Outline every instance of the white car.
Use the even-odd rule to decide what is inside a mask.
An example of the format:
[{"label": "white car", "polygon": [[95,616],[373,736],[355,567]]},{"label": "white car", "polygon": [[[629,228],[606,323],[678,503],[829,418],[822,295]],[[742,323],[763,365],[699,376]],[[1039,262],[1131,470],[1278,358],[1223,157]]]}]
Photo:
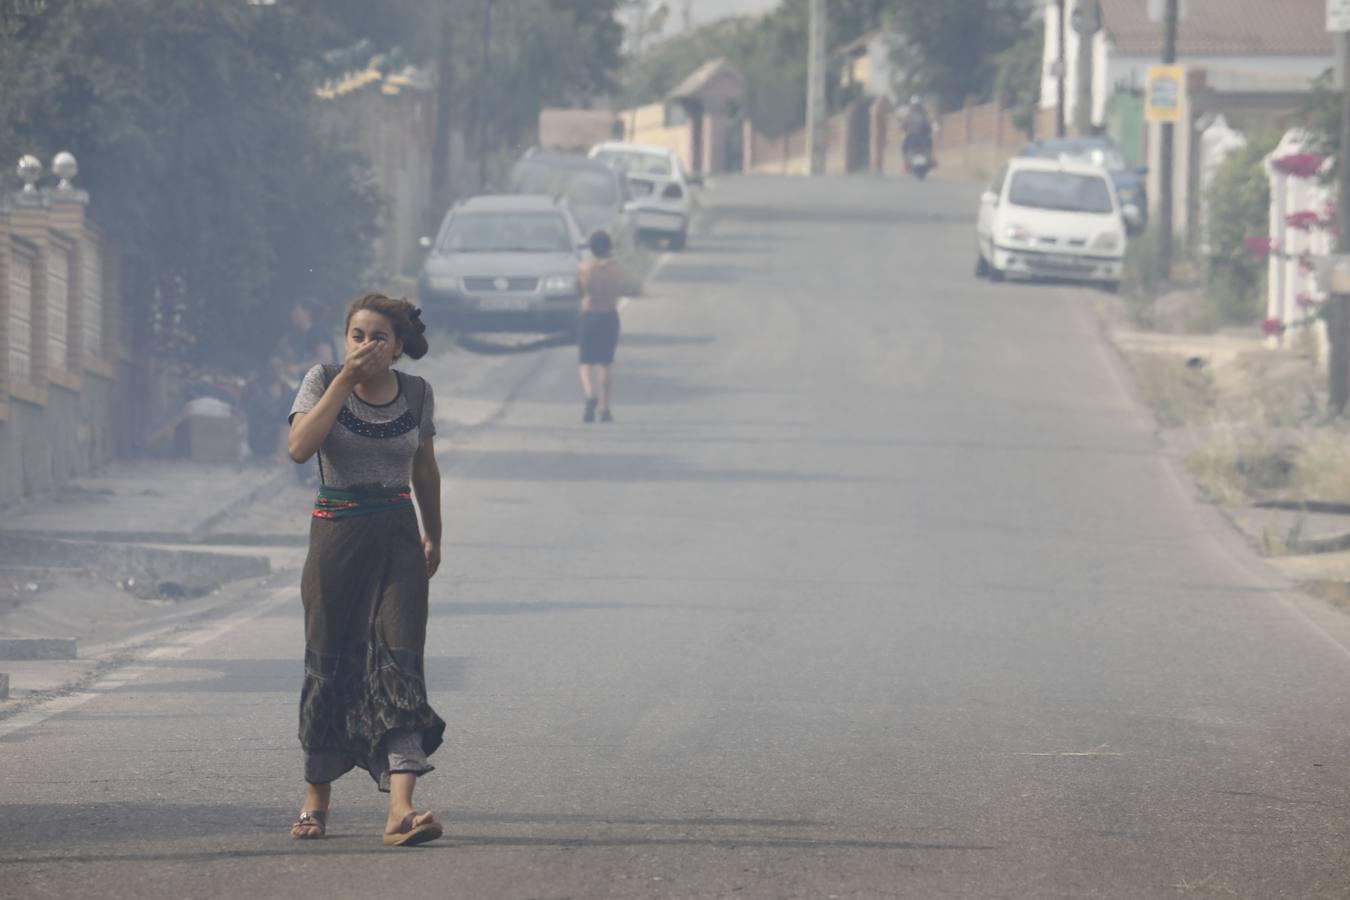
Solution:
[{"label": "white car", "polygon": [[665,148],[618,142],[607,142],[594,146],[589,153],[590,157],[610,164],[625,172],[634,196],[638,237],[665,239],[674,250],[682,249],[686,245],[692,206],[691,185],[696,181],[687,176],[677,154]]},{"label": "white car", "polygon": [[1098,166],[1036,158],[1015,158],[1003,168],[982,196],[977,227],[978,259],[975,274],[1001,281],[1006,275],[1057,277],[1099,283],[1114,291],[1123,277],[1127,237],[1122,210],[1108,173]]}]

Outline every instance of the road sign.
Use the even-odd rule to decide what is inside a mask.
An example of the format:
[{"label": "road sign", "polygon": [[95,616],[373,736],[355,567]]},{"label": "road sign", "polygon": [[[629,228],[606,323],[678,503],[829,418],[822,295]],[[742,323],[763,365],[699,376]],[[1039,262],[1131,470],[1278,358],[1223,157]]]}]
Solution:
[{"label": "road sign", "polygon": [[1350,32],[1350,0],[1327,0],[1327,31],[1332,32]]},{"label": "road sign", "polygon": [[1178,123],[1181,117],[1181,101],[1185,74],[1183,66],[1159,66],[1150,66],[1148,73],[1148,83],[1146,99],[1146,121],[1153,123]]}]

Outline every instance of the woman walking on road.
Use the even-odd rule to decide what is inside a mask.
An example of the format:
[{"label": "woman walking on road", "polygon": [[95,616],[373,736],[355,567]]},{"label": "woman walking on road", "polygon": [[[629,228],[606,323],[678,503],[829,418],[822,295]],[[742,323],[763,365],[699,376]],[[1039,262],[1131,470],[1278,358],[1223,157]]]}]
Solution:
[{"label": "woman walking on road", "polygon": [[[311,520],[310,545],[301,580],[306,642],[299,735],[304,754],[305,802],[291,835],[298,840],[324,837],[332,782],[355,766],[365,769],[389,797],[385,845],[415,845],[440,837],[443,830],[431,812],[415,810],[411,799],[418,777],[434,769],[426,759],[441,744],[445,723],[429,706],[423,669],[429,584],[441,561],[440,477],[433,446],[434,399],[429,383],[391,368],[402,355],[420,359],[429,349],[419,311],[409,302],[371,293],[350,303],[345,320],[345,363],[341,367],[316,365],[307,373],[291,411],[288,451],[297,464],[318,453],[320,488]],[[421,534],[412,497],[423,515]]]},{"label": "woman walking on road", "polygon": [[617,309],[624,279],[623,270],[612,256],[612,241],[605,231],[596,231],[588,241],[593,257],[579,265],[577,277],[582,297],[578,329],[580,380],[586,396],[583,421],[588,423],[596,421],[597,411],[600,422],[613,422],[610,405],[612,382],[612,366],[620,332],[620,322]]}]

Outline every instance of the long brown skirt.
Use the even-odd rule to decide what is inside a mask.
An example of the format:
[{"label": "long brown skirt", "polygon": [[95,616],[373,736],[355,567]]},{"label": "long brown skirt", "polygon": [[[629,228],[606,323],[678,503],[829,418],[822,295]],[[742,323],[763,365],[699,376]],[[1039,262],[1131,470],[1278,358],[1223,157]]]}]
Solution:
[{"label": "long brown skirt", "polygon": [[432,754],[442,742],[445,723],[428,704],[423,658],[428,611],[428,575],[415,512],[410,507],[336,520],[313,519],[301,587],[306,631],[305,676],[301,695],[299,738],[305,753],[305,779],[315,784],[330,782],[357,765],[367,771],[382,789],[388,791],[390,770],[388,739],[393,731],[419,735],[424,755]]}]

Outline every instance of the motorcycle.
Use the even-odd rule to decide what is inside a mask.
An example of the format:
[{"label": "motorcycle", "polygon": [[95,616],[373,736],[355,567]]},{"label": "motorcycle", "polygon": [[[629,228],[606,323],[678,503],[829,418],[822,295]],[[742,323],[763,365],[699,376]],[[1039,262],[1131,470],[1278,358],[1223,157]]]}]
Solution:
[{"label": "motorcycle", "polygon": [[932,141],[916,140],[907,141],[904,149],[904,159],[906,170],[920,181],[924,180],[929,172],[936,168],[937,164],[932,151]]},{"label": "motorcycle", "polygon": [[917,179],[921,181],[925,179],[927,174],[937,166],[930,151],[922,150],[916,150],[909,155],[906,160],[906,166],[909,172]]}]

